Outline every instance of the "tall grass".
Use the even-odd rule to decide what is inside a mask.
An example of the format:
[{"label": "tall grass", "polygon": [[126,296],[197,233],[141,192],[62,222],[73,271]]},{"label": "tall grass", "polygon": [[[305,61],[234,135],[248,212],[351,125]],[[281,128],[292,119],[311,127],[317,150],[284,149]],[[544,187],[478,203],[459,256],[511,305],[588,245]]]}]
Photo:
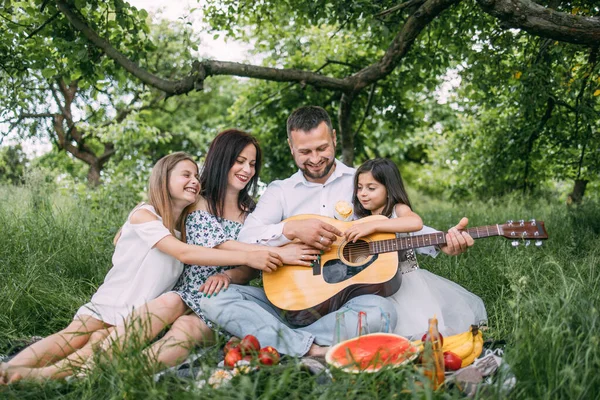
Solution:
[{"label": "tall grass", "polygon": [[[508,397],[520,399],[593,398],[600,390],[600,320],[598,314],[600,307],[600,208],[594,203],[570,210],[562,204],[541,200],[532,201],[507,198],[483,203],[474,202],[458,206],[427,199],[418,202],[416,207],[426,224],[443,229],[450,227],[463,215],[469,216],[471,226],[494,224],[502,221],[534,218],[545,221],[550,238],[541,248],[533,246],[513,248],[508,240],[497,238],[482,239],[464,255],[457,257],[420,258],[421,266],[459,283],[483,298],[489,313],[489,328],[484,337],[507,341],[505,357],[518,382]],[[108,270],[113,249],[112,238],[137,199],[97,194],[61,193],[42,184],[26,188],[0,187],[0,336],[0,353],[8,353],[23,340],[35,335],[46,335],[66,326],[79,306],[88,300]],[[237,399],[322,398],[461,398],[461,393],[454,389],[433,393],[422,383],[422,376],[413,366],[371,374],[347,375],[334,371],[333,381],[323,385],[289,358],[286,364],[235,377],[231,384],[217,389],[207,385],[199,389],[191,380],[168,377],[157,382],[153,379],[154,365],[144,358],[140,348],[133,347],[104,363],[85,379],[67,382],[22,383],[0,388],[0,397],[17,398],[233,398]],[[215,348],[204,357],[205,379],[220,353]],[[477,397],[507,397],[498,386]]]}]

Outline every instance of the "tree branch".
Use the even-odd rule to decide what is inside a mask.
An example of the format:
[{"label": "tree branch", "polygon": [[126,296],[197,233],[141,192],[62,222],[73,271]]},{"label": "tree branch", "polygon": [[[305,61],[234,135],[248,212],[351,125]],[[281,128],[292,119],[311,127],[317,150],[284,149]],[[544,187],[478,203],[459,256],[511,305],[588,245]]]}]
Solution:
[{"label": "tree branch", "polygon": [[158,89],[163,91],[168,94],[173,95],[186,93],[194,89],[196,80],[203,77],[198,76],[199,71],[194,72],[189,76],[179,81],[170,81],[161,78],[148,72],[119,52],[87,25],[70,7],[65,1],[57,0],[57,6],[75,28],[82,32],[85,37],[98,47],[104,51],[107,56],[114,60],[125,69],[143,82]]},{"label": "tree branch", "polygon": [[317,87],[334,90],[347,91],[351,89],[351,85],[344,79],[329,77],[316,73],[308,71],[293,69],[281,69],[251,65],[232,62],[206,60],[200,64],[206,72],[206,76],[223,75],[231,75],[281,82],[294,82],[304,84],[308,84]]},{"label": "tree branch", "polygon": [[531,34],[564,42],[593,45],[600,43],[600,17],[589,17],[560,12],[545,7],[530,0],[476,0],[485,12],[502,21],[509,27],[522,29]]},{"label": "tree branch", "polygon": [[41,25],[37,28],[28,34],[27,33],[27,38],[31,38],[32,37],[39,32],[46,26],[50,23],[60,15],[60,12],[57,12],[53,15]]},{"label": "tree branch", "polygon": [[445,10],[451,6],[462,0],[428,0],[412,15],[408,19],[394,39],[384,55],[380,61],[360,71],[348,78],[353,82],[352,90],[356,92],[369,85],[389,75],[402,59],[408,52],[416,38],[425,27],[435,18]]},{"label": "tree branch", "polygon": [[21,113],[18,118],[23,119],[32,118],[30,119],[45,118],[53,117],[57,114],[53,113]]},{"label": "tree branch", "polygon": [[415,5],[419,5],[423,3],[425,1],[423,0],[409,0],[409,1],[402,3],[383,11],[375,15],[375,17],[383,17],[387,15],[395,12]]}]

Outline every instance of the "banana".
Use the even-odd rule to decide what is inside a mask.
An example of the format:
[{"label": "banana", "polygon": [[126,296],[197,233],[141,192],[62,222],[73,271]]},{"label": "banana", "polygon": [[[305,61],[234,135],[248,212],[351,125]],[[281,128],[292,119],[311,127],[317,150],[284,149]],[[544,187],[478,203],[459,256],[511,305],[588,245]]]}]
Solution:
[{"label": "banana", "polygon": [[461,368],[465,367],[472,364],[477,357],[482,353],[483,345],[483,339],[481,331],[478,331],[476,335],[473,336],[473,348],[472,353],[468,356],[464,358],[461,357],[462,361]]},{"label": "banana", "polygon": [[452,347],[446,348],[446,346],[443,347],[443,351],[450,351],[454,353],[463,360],[467,357],[473,352],[473,348],[474,344],[473,335],[471,331],[468,331],[465,340],[461,343],[457,343]]},{"label": "banana", "polygon": [[471,333],[471,327],[469,330],[462,333],[447,337],[444,337],[443,351],[451,351],[450,349],[462,344],[468,340],[472,340]]}]

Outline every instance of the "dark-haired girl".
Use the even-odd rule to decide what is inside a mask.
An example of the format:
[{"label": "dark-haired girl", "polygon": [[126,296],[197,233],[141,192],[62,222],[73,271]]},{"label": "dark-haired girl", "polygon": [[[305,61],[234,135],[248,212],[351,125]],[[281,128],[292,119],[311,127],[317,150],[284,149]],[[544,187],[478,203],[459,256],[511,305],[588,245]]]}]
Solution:
[{"label": "dark-haired girl", "polygon": [[[486,311],[482,300],[456,283],[419,268],[413,250],[399,251],[399,268],[402,275],[402,283],[400,289],[389,298],[395,303],[398,319],[394,333],[410,338],[415,337],[420,338],[427,328],[429,317],[437,316],[439,329],[445,335],[452,335],[467,330],[471,324],[477,324],[487,319]],[[368,161],[359,167],[355,175],[355,194],[353,198],[354,214],[359,218],[371,215],[386,215],[390,220],[368,222],[354,225],[343,233],[349,241],[355,241],[359,238],[378,232],[394,233],[404,235],[421,230],[423,226],[421,219],[413,210],[397,166],[389,160],[380,158]]]}]

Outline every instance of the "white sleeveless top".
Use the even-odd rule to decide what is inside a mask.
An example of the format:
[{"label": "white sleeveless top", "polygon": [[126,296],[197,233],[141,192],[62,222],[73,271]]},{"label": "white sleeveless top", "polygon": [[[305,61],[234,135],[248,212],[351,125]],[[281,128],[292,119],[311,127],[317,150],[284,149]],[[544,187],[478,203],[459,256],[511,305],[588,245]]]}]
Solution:
[{"label": "white sleeveless top", "polygon": [[[136,308],[172,289],[183,269],[181,262],[153,247],[156,243],[172,233],[164,226],[161,218],[152,206],[144,204],[132,210],[122,228],[112,259],[113,266],[106,276],[104,282],[93,296],[90,302],[81,307],[75,316],[90,315],[111,325],[119,324]],[[145,209],[157,216],[158,220],[133,225],[130,220],[132,214],[139,209]],[[176,232],[178,239],[180,234]]]}]

